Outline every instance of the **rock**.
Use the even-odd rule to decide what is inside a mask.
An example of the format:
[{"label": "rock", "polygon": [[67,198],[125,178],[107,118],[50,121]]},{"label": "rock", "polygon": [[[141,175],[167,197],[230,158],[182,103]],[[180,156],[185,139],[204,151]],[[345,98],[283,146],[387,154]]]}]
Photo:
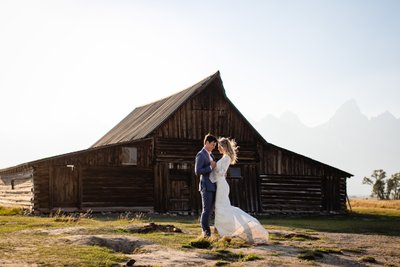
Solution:
[{"label": "rock", "polygon": [[136,261],[133,259],[129,259],[125,265],[128,266],[133,266],[134,265]]}]

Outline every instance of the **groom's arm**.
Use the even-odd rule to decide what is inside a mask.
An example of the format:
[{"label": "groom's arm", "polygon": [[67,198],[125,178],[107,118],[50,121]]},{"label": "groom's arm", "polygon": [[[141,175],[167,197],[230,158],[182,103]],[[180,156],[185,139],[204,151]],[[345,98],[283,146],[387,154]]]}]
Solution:
[{"label": "groom's arm", "polygon": [[206,164],[206,160],[203,154],[202,153],[198,153],[196,156],[195,163],[195,171],[196,175],[202,175],[209,174],[212,170],[212,169],[211,165]]}]

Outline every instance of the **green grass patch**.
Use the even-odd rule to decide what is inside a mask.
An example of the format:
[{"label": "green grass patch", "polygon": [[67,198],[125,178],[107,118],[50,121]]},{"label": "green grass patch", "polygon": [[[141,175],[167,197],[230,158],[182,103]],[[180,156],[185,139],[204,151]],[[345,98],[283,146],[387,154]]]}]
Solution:
[{"label": "green grass patch", "polygon": [[271,233],[269,236],[271,241],[305,241],[316,240],[320,239],[318,237],[302,233],[285,233],[287,234],[279,233]]},{"label": "green grass patch", "polygon": [[220,260],[219,260],[213,265],[216,266],[223,266],[231,264],[229,263],[231,262]]},{"label": "green grass patch", "polygon": [[304,251],[296,257],[303,260],[307,260],[312,261],[318,259],[323,258],[323,254],[320,252],[313,250],[308,250]]},{"label": "green grass patch", "polygon": [[365,253],[366,251],[365,249],[355,248],[342,248],[341,251],[344,252],[354,253],[358,254]]},{"label": "green grass patch", "polygon": [[245,262],[250,261],[260,260],[264,259],[264,258],[258,255],[254,254],[248,254],[246,255],[242,258],[240,260],[241,262]]},{"label": "green grass patch", "polygon": [[56,236],[48,235],[38,232],[34,232],[30,234],[17,232],[16,233],[1,235],[0,244],[0,255],[1,259],[5,259],[22,261],[28,263],[35,263],[41,266],[115,266],[127,259],[123,253],[118,253],[108,248],[97,246],[91,246],[71,244],[61,239]]},{"label": "green grass patch", "polygon": [[177,249],[182,248],[182,246],[186,245],[190,245],[190,242],[194,240],[196,236],[192,234],[170,233],[156,232],[152,232],[154,233],[144,234],[130,234],[139,237],[141,237],[155,243],[165,246]]},{"label": "green grass patch", "polygon": [[50,222],[48,218],[44,218],[28,217],[22,216],[16,215],[18,216],[0,216],[0,234],[5,233],[9,233],[17,231],[31,229],[47,227],[51,227],[53,224]]},{"label": "green grass patch", "polygon": [[16,215],[23,214],[23,209],[19,208],[11,208],[1,207],[0,205],[0,215],[5,216]]},{"label": "green grass patch", "polygon": [[212,241],[213,247],[220,249],[233,248],[237,248],[250,247],[251,245],[247,243],[243,240],[238,238],[224,238],[226,237]]},{"label": "green grass patch", "polygon": [[353,213],[360,214],[365,214],[383,216],[396,217],[400,217],[400,210],[398,209],[385,208],[373,207],[355,207],[352,209]]},{"label": "green grass patch", "polygon": [[130,233],[128,229],[124,228],[119,228],[111,230],[116,234],[128,234]]},{"label": "green grass patch", "polygon": [[[400,216],[396,213],[390,212],[390,216],[385,213],[375,213],[369,212],[365,211],[357,211],[347,214],[331,216],[309,216],[287,217],[280,217],[276,216],[264,217],[259,218],[260,222],[268,229],[272,229],[313,231],[319,231],[341,233],[373,234],[396,236],[400,236]],[[272,240],[283,240],[282,237],[272,236]]]},{"label": "green grass patch", "polygon": [[212,253],[216,258],[220,260],[231,261],[236,261],[240,260],[243,256],[243,254],[235,253],[229,250],[221,249],[217,249],[219,250],[212,251]]},{"label": "green grass patch", "polygon": [[48,246],[44,247],[40,247],[35,251],[32,252],[33,259],[46,259],[39,262],[44,265],[59,266],[61,262],[63,266],[86,266],[90,267],[101,266],[108,267],[115,266],[127,260],[129,258],[121,253],[116,253],[110,249],[97,246]]},{"label": "green grass patch", "polygon": [[241,252],[237,253],[224,249],[218,249],[216,250],[212,250],[207,253],[211,255],[215,258],[215,259],[224,262],[245,262],[259,260],[263,259],[264,258],[260,256],[255,254],[245,254]]},{"label": "green grass patch", "polygon": [[196,239],[189,242],[189,246],[196,248],[203,249],[207,249],[212,247],[212,243],[206,238],[198,238],[200,239]]},{"label": "green grass patch", "polygon": [[341,249],[337,248],[319,248],[314,250],[317,252],[326,253],[326,254],[330,253],[335,254],[343,254]]},{"label": "green grass patch", "polygon": [[376,259],[374,257],[370,256],[364,256],[360,258],[361,261],[371,263],[376,263]]}]

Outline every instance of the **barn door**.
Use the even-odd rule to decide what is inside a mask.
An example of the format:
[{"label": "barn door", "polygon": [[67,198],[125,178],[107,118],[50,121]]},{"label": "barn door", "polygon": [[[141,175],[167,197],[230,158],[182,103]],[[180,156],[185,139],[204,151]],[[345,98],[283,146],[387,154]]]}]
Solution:
[{"label": "barn door", "polygon": [[72,165],[54,166],[53,170],[52,181],[52,208],[75,208],[79,207],[79,176],[77,167]]},{"label": "barn door", "polygon": [[322,186],[322,190],[323,194],[322,199],[322,207],[323,211],[331,212],[332,211],[340,211],[341,207],[340,196],[341,196],[340,187],[340,179],[335,177],[328,176],[323,179]]},{"label": "barn door", "polygon": [[230,189],[229,197],[232,205],[244,209],[246,193],[245,190],[243,175],[241,166],[237,165],[233,166],[230,166],[228,170],[226,179],[229,185]]},{"label": "barn door", "polygon": [[169,198],[168,196],[169,202],[169,211],[186,212],[191,211],[191,190],[190,190],[192,174],[185,164],[177,164],[169,163],[169,188],[168,192]]}]

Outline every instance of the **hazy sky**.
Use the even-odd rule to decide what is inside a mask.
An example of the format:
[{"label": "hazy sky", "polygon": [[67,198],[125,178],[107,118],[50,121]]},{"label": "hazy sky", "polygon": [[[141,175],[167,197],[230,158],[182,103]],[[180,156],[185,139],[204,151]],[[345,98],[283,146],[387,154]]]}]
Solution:
[{"label": "hazy sky", "polygon": [[87,148],[96,141],[135,108],[177,92],[220,70],[228,97],[250,121],[257,121],[269,114],[279,115],[288,110],[295,112],[306,125],[315,126],[328,120],[340,105],[350,99],[355,99],[363,113],[370,117],[388,111],[400,118],[400,1],[375,0],[275,1],[117,1],[13,1],[0,1],[0,168]]}]

